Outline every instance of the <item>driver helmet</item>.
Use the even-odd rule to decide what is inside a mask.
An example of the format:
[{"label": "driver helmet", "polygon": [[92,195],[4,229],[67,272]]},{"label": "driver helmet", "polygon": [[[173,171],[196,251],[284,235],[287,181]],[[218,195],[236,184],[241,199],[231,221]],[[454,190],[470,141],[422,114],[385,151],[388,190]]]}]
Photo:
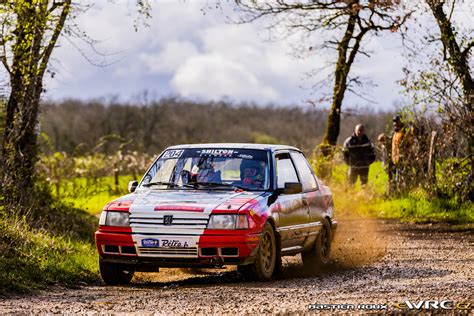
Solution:
[{"label": "driver helmet", "polygon": [[255,185],[255,182],[259,182],[263,181],[263,168],[261,164],[261,162],[254,160],[243,160],[240,166],[240,169],[242,184],[247,185]]}]

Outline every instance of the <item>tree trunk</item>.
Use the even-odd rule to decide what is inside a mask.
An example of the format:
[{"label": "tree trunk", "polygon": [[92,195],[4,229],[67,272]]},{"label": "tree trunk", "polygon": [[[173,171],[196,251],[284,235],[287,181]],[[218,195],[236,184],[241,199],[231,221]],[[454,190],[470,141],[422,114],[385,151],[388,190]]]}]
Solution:
[{"label": "tree trunk", "polygon": [[[30,97],[22,97],[22,91],[29,90],[21,86],[12,85],[12,92],[7,104],[7,123],[4,132],[2,146],[2,189],[4,197],[4,202],[6,206],[14,206],[18,205],[25,206],[29,205],[34,187],[34,168],[37,158],[37,136],[35,131],[37,123],[40,93],[34,91]],[[41,91],[42,84],[40,81],[35,88]]]},{"label": "tree trunk", "polygon": [[[1,60],[9,75],[11,92],[6,107],[5,127],[3,132],[1,164],[1,193],[5,199],[1,202],[7,211],[14,212],[27,212],[32,204],[35,191],[35,164],[37,160],[37,126],[41,93],[43,89],[43,78],[49,59],[63,28],[71,7],[71,0],[65,0],[61,2],[53,1],[49,7],[50,1],[25,1],[11,2],[11,7],[7,7],[15,17],[15,28],[10,35],[14,40],[11,46],[12,61],[10,66],[5,58]],[[61,10],[58,15],[54,15],[55,10]]]},{"label": "tree trunk", "polygon": [[6,109],[6,121],[2,143],[2,154],[1,161],[3,166],[1,175],[2,183],[3,202],[8,212],[19,206],[24,208],[17,211],[26,212],[31,200],[34,189],[34,169],[37,158],[36,128],[37,124],[39,105],[42,88],[42,77],[43,73],[38,66],[41,56],[41,44],[46,24],[41,24],[41,15],[46,9],[45,5],[40,5],[38,11],[32,6],[26,6],[18,11],[18,24],[15,29],[16,41],[12,47],[13,57],[12,67],[9,69],[11,90]]},{"label": "tree trunk", "polygon": [[334,146],[336,145],[340,130],[341,112],[342,102],[347,88],[348,76],[356,55],[360,47],[360,43],[367,30],[368,29],[362,29],[355,37],[354,33],[357,22],[358,12],[354,11],[349,17],[346,30],[343,38],[338,45],[338,58],[335,73],[335,79],[333,93],[333,99],[327,123],[326,131],[321,149],[323,156],[327,157],[333,155]]}]

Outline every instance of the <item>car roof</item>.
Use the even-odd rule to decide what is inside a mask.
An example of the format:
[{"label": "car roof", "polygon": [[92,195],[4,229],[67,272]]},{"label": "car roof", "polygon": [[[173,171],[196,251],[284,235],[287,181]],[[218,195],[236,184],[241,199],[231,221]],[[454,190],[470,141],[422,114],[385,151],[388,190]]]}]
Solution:
[{"label": "car roof", "polygon": [[280,150],[293,150],[302,152],[298,148],[290,146],[285,145],[267,144],[245,143],[204,143],[200,144],[184,144],[171,146],[166,149],[176,149],[199,148],[213,148],[220,149],[218,148],[243,149],[254,149],[275,151]]}]

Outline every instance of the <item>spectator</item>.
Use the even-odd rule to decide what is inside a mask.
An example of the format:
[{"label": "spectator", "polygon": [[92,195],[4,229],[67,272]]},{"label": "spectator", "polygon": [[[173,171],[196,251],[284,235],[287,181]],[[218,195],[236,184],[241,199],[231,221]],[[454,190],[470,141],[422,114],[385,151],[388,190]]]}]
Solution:
[{"label": "spectator", "polygon": [[365,126],[359,123],[355,128],[354,134],[346,139],[344,143],[344,161],[349,165],[349,181],[351,185],[355,184],[359,176],[361,185],[365,185],[368,180],[369,167],[375,160],[375,153],[373,144],[365,134]]},{"label": "spectator", "polygon": [[411,132],[406,128],[400,117],[397,115],[392,118],[394,130],[392,136],[392,142],[391,161],[393,168],[393,172],[395,176],[394,180],[397,184],[398,188],[403,180],[404,172],[404,161],[407,157],[409,149],[413,142],[411,136],[410,137]]}]

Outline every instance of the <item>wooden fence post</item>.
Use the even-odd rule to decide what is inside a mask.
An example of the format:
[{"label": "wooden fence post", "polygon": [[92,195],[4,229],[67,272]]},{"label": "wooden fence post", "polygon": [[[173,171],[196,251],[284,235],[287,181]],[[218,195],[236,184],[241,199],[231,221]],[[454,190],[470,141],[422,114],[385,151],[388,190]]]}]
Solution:
[{"label": "wooden fence post", "polygon": [[432,131],[431,136],[429,154],[428,167],[428,171],[429,179],[435,182],[436,180],[436,167],[435,158],[436,150],[435,145],[436,143],[437,133],[436,131]]}]

